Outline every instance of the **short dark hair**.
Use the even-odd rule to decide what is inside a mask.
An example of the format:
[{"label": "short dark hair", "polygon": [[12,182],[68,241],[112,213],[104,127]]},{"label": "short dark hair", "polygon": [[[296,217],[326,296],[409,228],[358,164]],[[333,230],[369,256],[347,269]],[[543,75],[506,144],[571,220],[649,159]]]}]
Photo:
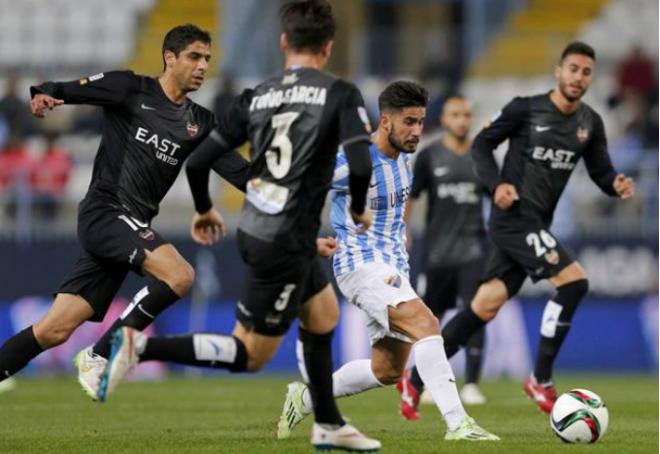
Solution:
[{"label": "short dark hair", "polygon": [[195,25],[191,24],[186,24],[174,27],[168,31],[164,38],[162,46],[162,50],[164,69],[166,67],[164,55],[165,51],[171,51],[178,57],[179,53],[189,45],[197,41],[210,45],[212,41],[211,36],[209,32],[201,29]]},{"label": "short dark hair", "polygon": [[560,58],[560,63],[562,63],[567,56],[574,54],[584,55],[591,58],[592,60],[596,61],[596,57],[594,49],[589,45],[583,42],[579,41],[574,41],[567,45],[567,46],[563,51]]},{"label": "short dark hair", "polygon": [[407,107],[426,107],[429,99],[428,92],[424,87],[416,83],[407,81],[397,81],[387,86],[383,92],[379,95],[378,102],[380,112],[396,110],[400,110]]},{"label": "short dark hair", "polygon": [[325,0],[298,0],[285,3],[280,10],[280,15],[282,30],[286,36],[291,47],[297,51],[309,50],[315,53],[320,52],[325,44],[334,38],[336,30],[336,24],[333,15],[331,5]]}]

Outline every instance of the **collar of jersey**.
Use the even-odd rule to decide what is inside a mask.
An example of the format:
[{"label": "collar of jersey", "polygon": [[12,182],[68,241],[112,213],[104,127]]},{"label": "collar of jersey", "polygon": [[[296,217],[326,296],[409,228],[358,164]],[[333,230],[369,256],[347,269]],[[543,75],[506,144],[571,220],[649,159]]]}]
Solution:
[{"label": "collar of jersey", "polygon": [[[386,161],[395,162],[397,162],[399,158],[395,159],[387,156],[377,147],[375,143],[371,142],[370,149],[374,151],[378,157]],[[400,153],[399,156],[400,158],[403,153]]]}]

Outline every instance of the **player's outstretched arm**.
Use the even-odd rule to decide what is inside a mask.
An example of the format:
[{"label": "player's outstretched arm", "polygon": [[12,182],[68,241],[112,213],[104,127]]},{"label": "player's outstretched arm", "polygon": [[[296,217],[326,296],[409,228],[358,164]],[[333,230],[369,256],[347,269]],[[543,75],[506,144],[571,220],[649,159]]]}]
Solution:
[{"label": "player's outstretched arm", "polygon": [[64,104],[64,101],[45,94],[38,94],[30,100],[30,108],[33,115],[38,118],[44,118],[47,111],[52,110],[56,107],[60,105]]},{"label": "player's outstretched arm", "polygon": [[43,118],[46,112],[60,105],[66,104],[114,105],[121,104],[138,86],[137,77],[130,71],[114,71],[106,73],[102,73],[75,81],[63,82],[46,82],[40,85],[30,87],[31,99],[30,105],[32,114],[38,118]]}]

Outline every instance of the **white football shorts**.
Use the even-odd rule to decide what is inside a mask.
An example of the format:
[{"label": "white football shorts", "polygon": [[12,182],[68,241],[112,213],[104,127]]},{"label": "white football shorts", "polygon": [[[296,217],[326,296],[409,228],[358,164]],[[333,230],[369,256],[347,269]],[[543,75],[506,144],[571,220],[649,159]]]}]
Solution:
[{"label": "white football shorts", "polygon": [[360,264],[358,268],[337,278],[337,283],[342,293],[348,300],[366,313],[368,318],[367,327],[371,346],[384,337],[389,337],[412,343],[410,338],[400,333],[391,330],[389,324],[388,307],[396,307],[401,303],[419,298],[408,279],[392,266],[382,263]]}]

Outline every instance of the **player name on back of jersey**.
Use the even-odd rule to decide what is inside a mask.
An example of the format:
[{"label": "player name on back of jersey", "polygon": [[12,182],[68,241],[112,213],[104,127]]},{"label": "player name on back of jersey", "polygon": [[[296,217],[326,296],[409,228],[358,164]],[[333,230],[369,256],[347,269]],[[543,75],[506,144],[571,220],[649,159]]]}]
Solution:
[{"label": "player name on back of jersey", "polygon": [[250,111],[262,109],[269,109],[276,108],[283,104],[296,104],[325,105],[327,93],[327,88],[301,85],[285,89],[276,90],[272,88],[265,94],[254,96],[250,106]]}]

